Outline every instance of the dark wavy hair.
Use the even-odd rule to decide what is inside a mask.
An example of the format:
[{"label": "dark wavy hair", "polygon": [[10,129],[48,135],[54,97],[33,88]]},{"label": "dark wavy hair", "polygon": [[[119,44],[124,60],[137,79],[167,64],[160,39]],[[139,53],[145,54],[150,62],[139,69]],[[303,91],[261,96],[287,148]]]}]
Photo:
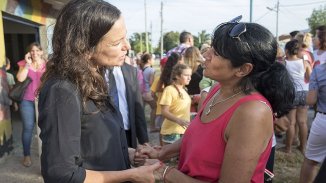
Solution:
[{"label": "dark wavy hair", "polygon": [[42,78],[41,89],[49,78],[56,77],[66,79],[76,85],[80,93],[84,109],[88,100],[92,100],[99,109],[106,108],[106,104],[108,99],[108,92],[107,85],[102,75],[105,68],[98,68],[90,56],[95,52],[95,48],[102,38],[112,27],[119,18],[121,14],[120,10],[114,6],[102,0],[73,0],[66,4],[59,14],[54,29],[52,41],[53,53],[50,60],[47,65],[47,69]]},{"label": "dark wavy hair", "polygon": [[165,87],[171,84],[171,73],[173,68],[181,59],[181,55],[179,53],[173,52],[168,58],[167,62],[166,63],[160,76],[160,78],[157,85],[156,91],[161,92],[162,92]]},{"label": "dark wavy hair", "polygon": [[321,50],[326,50],[326,30],[322,31],[319,31],[317,35],[318,38],[320,43],[319,48]]},{"label": "dark wavy hair", "polygon": [[288,42],[287,42],[285,46],[285,49],[289,55],[298,55],[299,51],[300,51],[301,45],[299,41],[297,40],[292,40]]},{"label": "dark wavy hair", "polygon": [[151,60],[153,57],[153,55],[149,53],[144,53],[141,57],[141,61],[143,65],[148,63],[150,59]]},{"label": "dark wavy hair", "polygon": [[255,89],[263,95],[270,103],[275,114],[279,117],[285,115],[292,109],[292,105],[294,98],[295,90],[293,82],[291,77],[283,64],[276,62],[277,46],[277,42],[271,32],[259,24],[251,23],[245,23],[246,27],[246,32],[240,35],[240,40],[230,37],[229,34],[235,24],[227,24],[215,29],[212,39],[212,47],[219,55],[229,60],[233,67],[239,67],[246,63],[251,63],[253,66],[253,70],[238,83],[243,90],[247,95]]}]

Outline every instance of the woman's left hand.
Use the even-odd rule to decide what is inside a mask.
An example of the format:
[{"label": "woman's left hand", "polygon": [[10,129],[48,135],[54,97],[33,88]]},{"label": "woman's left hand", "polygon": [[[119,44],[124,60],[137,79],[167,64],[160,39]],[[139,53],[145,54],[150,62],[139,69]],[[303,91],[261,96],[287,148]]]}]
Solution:
[{"label": "woman's left hand", "polygon": [[145,164],[147,158],[148,159],[149,157],[147,155],[140,153],[140,149],[138,146],[137,149],[130,148],[128,149],[129,155],[129,159],[132,165],[136,167],[141,166]]}]

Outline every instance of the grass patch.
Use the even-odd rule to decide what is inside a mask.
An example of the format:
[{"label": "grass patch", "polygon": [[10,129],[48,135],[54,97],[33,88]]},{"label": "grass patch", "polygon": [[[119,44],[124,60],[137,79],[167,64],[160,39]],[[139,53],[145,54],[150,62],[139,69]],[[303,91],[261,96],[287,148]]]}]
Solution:
[{"label": "grass patch", "polygon": [[301,166],[304,158],[300,151],[292,149],[292,153],[289,154],[279,151],[276,150],[274,167],[274,171],[275,177],[273,182],[276,183],[296,183],[299,181],[300,173]]}]

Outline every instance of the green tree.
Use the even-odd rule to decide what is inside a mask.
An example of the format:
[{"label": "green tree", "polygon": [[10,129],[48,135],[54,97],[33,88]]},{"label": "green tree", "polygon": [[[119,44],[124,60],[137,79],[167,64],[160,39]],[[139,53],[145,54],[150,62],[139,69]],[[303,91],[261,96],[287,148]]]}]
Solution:
[{"label": "green tree", "polygon": [[[130,40],[131,49],[135,51],[135,53],[141,52],[145,52],[146,50],[145,36],[145,32],[141,32],[143,33],[133,33],[132,37],[131,35],[129,42]],[[151,49],[151,47],[152,46],[149,40],[149,53]],[[149,32],[148,34],[149,38],[151,37]],[[142,34],[142,38],[141,36]]]},{"label": "green tree", "polygon": [[206,32],[206,30],[202,30],[202,31],[198,33],[198,37],[200,41],[198,42],[201,44],[206,43],[211,40],[211,34]]},{"label": "green tree", "polygon": [[[179,37],[180,33],[179,32],[175,32],[171,31],[166,33],[163,35],[163,48],[164,52],[166,52],[175,47],[179,44]],[[158,46],[156,50],[155,49],[155,53],[160,53],[161,45],[161,39],[158,44]]]},{"label": "green tree", "polygon": [[200,42],[199,37],[198,37],[194,35],[193,36],[194,42],[194,46],[198,48],[199,48],[201,43]]},{"label": "green tree", "polygon": [[199,35],[197,36],[194,35],[193,38],[194,36],[194,46],[196,46],[196,47],[200,48],[203,43],[205,43],[211,39],[211,38],[210,34],[205,31],[207,30],[203,30],[197,34]]},{"label": "green tree", "polygon": [[311,33],[314,34],[315,34],[315,31],[318,26],[322,25],[326,25],[326,6],[322,7],[322,6],[318,9],[314,9],[310,17],[308,18],[307,18],[309,26],[311,30]]}]

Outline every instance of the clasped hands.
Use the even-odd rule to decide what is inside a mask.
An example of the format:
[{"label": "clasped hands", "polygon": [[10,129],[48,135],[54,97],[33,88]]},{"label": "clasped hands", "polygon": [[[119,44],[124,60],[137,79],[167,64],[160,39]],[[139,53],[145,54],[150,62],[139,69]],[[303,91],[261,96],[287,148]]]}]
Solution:
[{"label": "clasped hands", "polygon": [[163,180],[163,175],[166,171],[168,167],[163,163],[160,160],[160,158],[161,146],[152,146],[148,144],[143,144],[145,145],[140,145],[135,149],[133,149],[129,148],[129,158],[132,166],[136,167],[143,166],[149,166],[155,164],[159,162],[160,164],[153,172],[153,174],[156,180]]}]

